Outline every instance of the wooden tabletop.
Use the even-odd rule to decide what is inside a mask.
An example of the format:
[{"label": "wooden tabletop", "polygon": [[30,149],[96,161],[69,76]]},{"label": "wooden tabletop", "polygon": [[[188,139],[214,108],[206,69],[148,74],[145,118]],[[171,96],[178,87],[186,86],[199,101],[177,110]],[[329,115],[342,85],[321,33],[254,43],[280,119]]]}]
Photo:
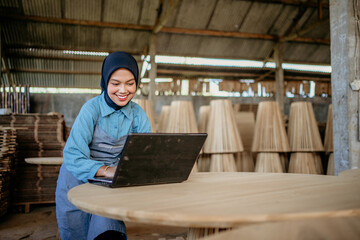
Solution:
[{"label": "wooden tabletop", "polygon": [[287,240],[289,239],[294,240],[315,239],[338,240],[351,240],[360,239],[360,217],[339,217],[337,218],[322,218],[302,220],[287,221],[267,223],[246,225],[229,231],[221,232],[210,237],[202,238],[202,240],[236,240],[240,239],[253,240],[261,240],[265,239],[270,240]]},{"label": "wooden tabletop", "polygon": [[25,162],[29,163],[30,164],[40,164],[53,165],[51,164],[57,165],[61,165],[63,162],[63,157],[40,157],[36,158],[25,158]]},{"label": "wooden tabletop", "polygon": [[114,189],[90,184],[84,184],[71,189],[68,194],[68,198],[74,205],[87,212],[111,218],[144,223],[188,227],[219,228],[232,227],[247,223],[315,218],[320,217],[360,216],[360,183],[349,178],[334,176],[279,173],[244,173],[238,172],[228,173],[195,173],[185,182],[178,184],[169,184],[150,186],[119,188]]}]

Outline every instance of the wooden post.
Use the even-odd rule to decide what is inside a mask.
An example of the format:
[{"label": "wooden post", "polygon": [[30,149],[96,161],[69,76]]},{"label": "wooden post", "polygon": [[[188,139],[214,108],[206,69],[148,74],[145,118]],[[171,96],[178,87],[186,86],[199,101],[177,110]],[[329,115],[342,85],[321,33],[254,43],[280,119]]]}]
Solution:
[{"label": "wooden post", "polygon": [[157,76],[157,67],[155,62],[156,50],[156,41],[157,37],[155,33],[151,34],[150,39],[149,51],[151,68],[149,74],[150,79],[149,86],[149,91],[148,100],[151,100],[149,101],[154,102],[155,92],[155,80]]},{"label": "wooden post", "polygon": [[278,42],[274,48],[274,57],[276,65],[275,79],[276,81],[276,89],[275,96],[276,100],[279,104],[281,114],[283,115],[284,113],[284,73],[282,67],[282,44]]},{"label": "wooden post", "polygon": [[331,21],[330,25],[331,37],[331,64],[332,70],[331,79],[332,89],[335,89],[332,93],[334,154],[334,174],[337,175],[342,171],[353,168],[360,168],[360,143],[358,139],[359,118],[358,105],[359,104],[358,91],[353,91],[349,85],[354,81],[360,79],[359,49],[360,43],[359,23],[356,22],[359,17],[360,5],[359,1],[353,0],[330,0],[330,17]]}]

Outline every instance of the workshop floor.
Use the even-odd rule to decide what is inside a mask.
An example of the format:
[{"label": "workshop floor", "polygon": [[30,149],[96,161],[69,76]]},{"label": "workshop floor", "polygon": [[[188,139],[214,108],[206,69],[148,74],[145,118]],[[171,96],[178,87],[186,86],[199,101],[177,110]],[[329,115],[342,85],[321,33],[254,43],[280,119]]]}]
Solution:
[{"label": "workshop floor", "polygon": [[[32,206],[30,213],[14,213],[10,213],[0,218],[0,240],[59,240],[58,235],[58,230],[56,221],[55,206],[53,205],[45,205],[43,206]],[[128,237],[129,240],[182,240],[186,239],[187,229],[183,228],[172,227],[156,226],[126,222]]]}]

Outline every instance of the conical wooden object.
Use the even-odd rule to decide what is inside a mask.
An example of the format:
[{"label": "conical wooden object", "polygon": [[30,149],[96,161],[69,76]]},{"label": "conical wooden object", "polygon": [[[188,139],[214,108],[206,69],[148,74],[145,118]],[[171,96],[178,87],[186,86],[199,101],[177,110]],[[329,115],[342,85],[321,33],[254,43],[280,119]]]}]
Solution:
[{"label": "conical wooden object", "polygon": [[239,112],[241,107],[241,104],[239,103],[237,103],[233,105],[234,112]]},{"label": "conical wooden object", "polygon": [[208,124],[207,129],[208,136],[206,141],[204,145],[204,153],[232,153],[239,152],[243,151],[243,146],[237,126],[232,105],[230,100],[222,99],[220,100],[212,100],[210,103],[210,112]]},{"label": "conical wooden object", "polygon": [[211,154],[210,168],[210,172],[237,172],[237,167],[235,163],[234,155],[231,153],[226,153],[224,154]]},{"label": "conical wooden object", "polygon": [[257,156],[255,168],[255,172],[267,172],[282,173],[283,171],[283,169],[279,153],[265,153],[261,152],[257,154]]},{"label": "conical wooden object", "polygon": [[330,153],[328,161],[327,171],[327,175],[335,175],[334,170],[334,158],[333,153]]},{"label": "conical wooden object", "polygon": [[333,125],[332,108],[332,104],[330,104],[328,108],[327,122],[325,131],[325,135],[324,144],[325,152],[328,154],[333,152]]},{"label": "conical wooden object", "polygon": [[304,152],[295,152],[297,153],[292,153],[290,159],[289,168],[288,172],[291,173],[295,173],[314,174],[323,174],[321,159],[320,155],[318,153]]},{"label": "conical wooden object", "polygon": [[211,155],[209,154],[200,154],[200,155],[197,162],[198,171],[201,172],[209,172],[210,170]]},{"label": "conical wooden object", "polygon": [[252,152],[289,152],[290,150],[288,139],[286,133],[284,124],[283,119],[281,115],[279,106],[276,101],[267,101],[260,103],[258,108],[255,126],[254,137],[252,145]]},{"label": "conical wooden object", "polygon": [[304,152],[325,151],[321,140],[320,134],[312,106],[310,102],[293,102],[291,105],[289,117],[288,134],[291,151],[296,152]]},{"label": "conical wooden object", "polygon": [[150,122],[151,128],[153,133],[156,132],[156,126],[154,116],[155,116],[153,110],[152,105],[150,100],[144,99],[133,99],[132,101],[136,103],[142,107],[147,115]]},{"label": "conical wooden object", "polygon": [[254,165],[254,161],[252,155],[252,153],[248,151],[245,151],[243,152],[236,153],[234,154],[235,158],[235,162],[237,167],[237,171],[240,172],[254,172],[255,167]]},{"label": "conical wooden object", "polygon": [[[192,102],[188,101],[173,101],[170,106],[170,109],[168,121],[166,128],[166,132],[169,133],[198,133],[197,125],[194,111],[193,107]],[[191,173],[198,172],[197,164],[196,162]]]},{"label": "conical wooden object", "polygon": [[253,112],[234,112],[237,125],[245,151],[251,151],[251,148],[253,140],[255,127],[255,117]]},{"label": "conical wooden object", "polygon": [[198,123],[198,129],[200,133],[205,133],[207,130],[208,121],[210,112],[210,106],[208,105],[204,105],[199,108]]},{"label": "conical wooden object", "polygon": [[168,124],[169,120],[170,107],[169,105],[166,105],[162,106],[162,109],[160,114],[159,121],[158,125],[157,132],[162,133],[166,132],[167,122]]},{"label": "conical wooden object", "polygon": [[193,106],[191,101],[173,101],[170,106],[169,119],[167,124],[166,131],[168,133],[198,133],[197,123],[196,120],[194,111]]},{"label": "conical wooden object", "polygon": [[289,165],[289,161],[287,155],[287,153],[279,153],[280,161],[282,165],[283,171],[284,172],[288,172]]}]

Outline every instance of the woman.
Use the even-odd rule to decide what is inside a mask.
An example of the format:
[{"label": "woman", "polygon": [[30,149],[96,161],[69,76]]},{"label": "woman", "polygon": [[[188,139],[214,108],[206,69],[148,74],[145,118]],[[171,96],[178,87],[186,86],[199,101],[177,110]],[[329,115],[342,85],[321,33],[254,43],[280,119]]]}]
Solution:
[{"label": "woman", "polygon": [[102,94],[86,102],[81,109],[74,123],[63,152],[64,163],[61,167],[57,183],[56,196],[56,214],[61,240],[74,239],[78,240],[85,239],[126,239],[126,228],[123,222],[83,212],[77,208],[67,200],[67,193],[71,188],[87,182],[87,179],[96,176],[113,177],[120,154],[126,139],[126,135],[132,132],[141,132],[148,133],[152,131],[146,114],[140,106],[131,101],[137,90],[139,72],[136,60],[130,55],[124,52],[114,52],[105,58],[102,67],[101,86]]}]

